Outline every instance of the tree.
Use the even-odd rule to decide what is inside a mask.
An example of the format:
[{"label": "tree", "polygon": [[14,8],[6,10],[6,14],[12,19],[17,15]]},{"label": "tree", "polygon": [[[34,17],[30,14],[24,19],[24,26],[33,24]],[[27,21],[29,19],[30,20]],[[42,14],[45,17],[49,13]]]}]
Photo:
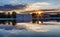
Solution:
[{"label": "tree", "polygon": [[14,12],[16,11],[12,12],[12,17],[15,18],[16,18],[16,12]]},{"label": "tree", "polygon": [[7,18],[11,18],[10,12],[9,11],[7,16],[9,17]]},{"label": "tree", "polygon": [[14,12],[16,11],[12,12],[12,19],[13,17],[12,24],[15,25],[16,25],[16,12]]}]

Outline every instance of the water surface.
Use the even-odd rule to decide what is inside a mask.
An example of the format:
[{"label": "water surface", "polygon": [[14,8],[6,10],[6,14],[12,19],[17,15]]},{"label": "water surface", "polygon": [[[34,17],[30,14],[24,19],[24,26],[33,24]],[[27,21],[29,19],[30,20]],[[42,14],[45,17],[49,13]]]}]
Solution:
[{"label": "water surface", "polygon": [[4,25],[0,24],[0,37],[60,37],[60,22],[45,22],[42,24],[38,24],[26,23],[17,23],[17,25],[16,26],[10,25]]}]

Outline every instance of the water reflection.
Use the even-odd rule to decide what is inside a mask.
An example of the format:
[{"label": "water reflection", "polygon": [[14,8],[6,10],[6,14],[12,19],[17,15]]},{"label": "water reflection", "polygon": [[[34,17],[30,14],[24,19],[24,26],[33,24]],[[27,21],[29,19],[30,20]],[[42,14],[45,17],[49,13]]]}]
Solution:
[{"label": "water reflection", "polygon": [[18,28],[19,27],[23,27],[27,30],[30,31],[41,32],[48,32],[50,30],[46,29],[43,29],[41,26],[41,25],[29,23],[17,23]]},{"label": "water reflection", "polygon": [[[2,21],[0,20],[0,24],[3,24],[8,27],[7,25],[4,24],[8,23],[8,25],[11,25],[11,22],[13,26],[15,26],[15,29],[24,30],[25,29],[25,30],[28,30],[28,31],[31,30],[31,31],[35,31],[35,32],[48,32],[49,31],[49,29],[53,29],[54,26],[56,26],[56,25],[59,26],[60,25],[60,22],[53,22],[53,21],[52,22],[44,22],[43,24],[40,23],[40,24],[35,24],[35,23],[32,23],[30,22],[30,23],[17,23],[16,20],[13,20],[11,21],[11,20],[4,20],[4,21]],[[52,26],[50,27],[50,26]],[[50,27],[50,28],[49,27]],[[52,27],[52,28],[51,28]]]},{"label": "water reflection", "polygon": [[[38,37],[43,36],[41,37],[45,36],[43,37],[47,36],[45,37],[50,36],[60,36],[60,25],[57,25],[58,24],[60,24],[59,22],[44,22],[44,24],[49,24],[47,25],[39,24],[27,23],[17,23],[16,26],[6,25],[4,25],[6,26],[2,25],[0,25],[0,36],[3,37],[22,37],[20,36],[25,37],[25,36],[28,37]],[[56,24],[56,25],[51,25],[48,23],[55,24]],[[1,29],[2,26],[5,26],[4,27],[4,28]],[[7,30],[7,29],[11,29],[12,30]],[[5,29],[6,27],[6,31]],[[10,22],[11,22],[11,21],[10,20]]]},{"label": "water reflection", "polygon": [[9,26],[12,22],[12,25],[16,25],[16,20],[0,20],[0,24],[5,24],[3,25],[8,24]]}]

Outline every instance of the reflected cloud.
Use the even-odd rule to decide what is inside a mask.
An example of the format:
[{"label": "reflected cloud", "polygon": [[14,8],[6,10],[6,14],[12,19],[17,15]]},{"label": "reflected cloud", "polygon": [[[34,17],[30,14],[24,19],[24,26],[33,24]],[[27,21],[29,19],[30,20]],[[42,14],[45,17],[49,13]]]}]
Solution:
[{"label": "reflected cloud", "polygon": [[30,29],[30,31],[41,32],[48,32],[50,30],[46,29],[42,29],[44,28],[39,26],[41,25],[35,24],[31,24],[21,23],[16,26],[20,26],[18,25],[22,26],[20,25],[27,27],[25,28],[29,31]]},{"label": "reflected cloud", "polygon": [[[38,24],[32,24],[32,23],[17,23],[17,25],[16,26],[12,26],[12,25],[5,25],[5,26],[4,25],[0,25],[0,27],[3,26],[2,29],[0,28],[0,35],[1,37],[16,37],[16,36],[19,36],[19,37],[23,35],[23,36],[38,36],[38,35],[40,36],[43,35],[44,36],[53,34],[56,35],[57,34],[58,35],[58,32],[60,34],[60,25],[43,25],[43,24],[39,25]],[[6,30],[6,28],[10,29],[10,30]],[[7,27],[5,28],[5,27]],[[11,28],[11,29],[10,28]]]}]

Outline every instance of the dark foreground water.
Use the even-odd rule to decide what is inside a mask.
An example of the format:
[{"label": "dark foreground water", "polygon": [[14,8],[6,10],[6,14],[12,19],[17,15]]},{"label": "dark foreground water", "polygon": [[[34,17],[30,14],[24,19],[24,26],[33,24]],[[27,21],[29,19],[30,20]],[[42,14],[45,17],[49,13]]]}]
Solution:
[{"label": "dark foreground water", "polygon": [[60,37],[60,22],[44,22],[44,24],[41,24],[37,25],[39,24],[26,23],[17,23],[17,25],[16,26],[8,25],[4,25],[0,24],[0,37]]}]

